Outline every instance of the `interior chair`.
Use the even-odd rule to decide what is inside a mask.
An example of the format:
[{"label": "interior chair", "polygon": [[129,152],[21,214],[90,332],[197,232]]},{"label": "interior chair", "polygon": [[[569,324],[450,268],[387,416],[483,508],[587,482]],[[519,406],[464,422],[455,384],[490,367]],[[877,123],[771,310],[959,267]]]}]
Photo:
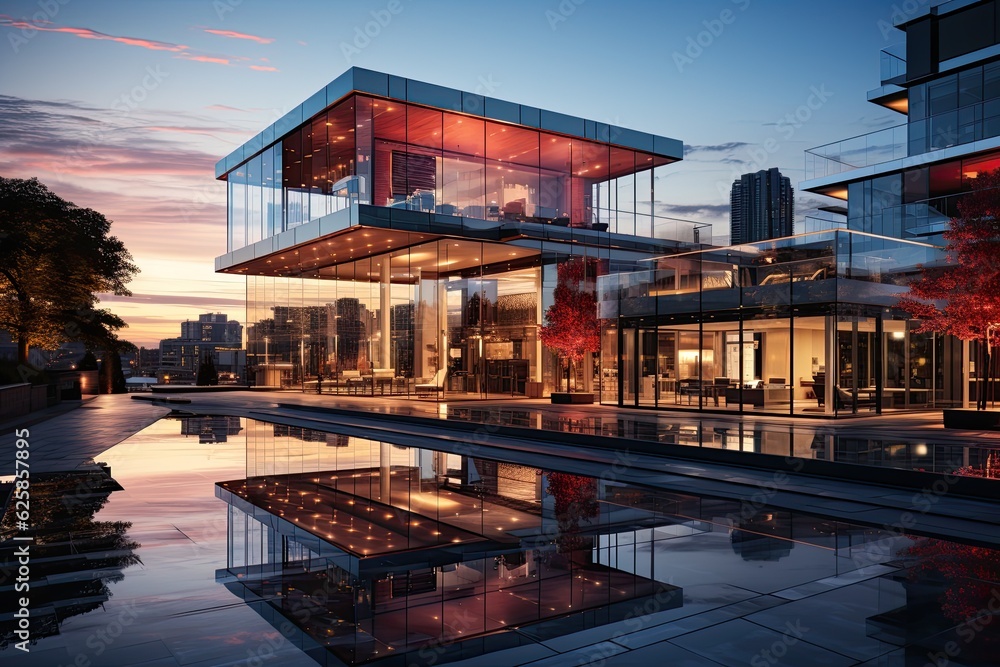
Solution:
[{"label": "interior chair", "polygon": [[503,207],[503,219],[507,221],[513,221],[520,220],[524,217],[525,211],[525,201],[520,199],[508,202]]},{"label": "interior chair", "polygon": [[444,385],[448,369],[442,368],[438,370],[430,381],[426,383],[419,383],[415,385],[415,390],[418,395],[426,395],[430,393],[444,392]]},{"label": "interior chair", "polygon": [[825,374],[818,374],[813,376],[813,386],[812,388],[815,396],[818,402],[819,407],[825,407]]},{"label": "interior chair", "polygon": [[[836,391],[838,403],[838,409],[850,409],[854,402],[852,393],[843,387],[837,386]],[[870,410],[875,410],[875,401],[873,397],[866,393],[865,397],[859,394],[857,398],[857,408],[866,407]]]}]

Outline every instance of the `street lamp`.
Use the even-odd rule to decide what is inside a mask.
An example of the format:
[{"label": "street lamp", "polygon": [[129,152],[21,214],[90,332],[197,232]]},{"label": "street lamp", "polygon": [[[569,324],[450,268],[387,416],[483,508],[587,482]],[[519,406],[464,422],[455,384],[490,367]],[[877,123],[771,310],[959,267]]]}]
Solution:
[{"label": "street lamp", "polygon": [[268,352],[269,336],[264,336],[265,348],[265,354],[264,365],[267,366],[268,364]]}]

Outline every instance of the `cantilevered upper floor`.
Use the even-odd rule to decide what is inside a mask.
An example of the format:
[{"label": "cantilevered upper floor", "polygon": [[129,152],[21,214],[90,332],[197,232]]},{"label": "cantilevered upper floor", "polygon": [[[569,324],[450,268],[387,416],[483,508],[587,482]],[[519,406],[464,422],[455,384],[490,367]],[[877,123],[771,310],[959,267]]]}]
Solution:
[{"label": "cantilevered upper floor", "polygon": [[[683,144],[678,140],[360,68],[352,68],[218,163],[216,177],[228,182],[228,255],[310,223],[355,224],[357,207],[379,207],[423,213],[437,220],[452,219],[459,235],[466,228],[505,224],[548,225],[589,238],[585,233],[693,241],[700,225],[663,217],[656,203],[663,198],[663,179],[657,179],[657,169],[683,159]],[[216,266],[234,265],[233,258],[222,259]]]}]

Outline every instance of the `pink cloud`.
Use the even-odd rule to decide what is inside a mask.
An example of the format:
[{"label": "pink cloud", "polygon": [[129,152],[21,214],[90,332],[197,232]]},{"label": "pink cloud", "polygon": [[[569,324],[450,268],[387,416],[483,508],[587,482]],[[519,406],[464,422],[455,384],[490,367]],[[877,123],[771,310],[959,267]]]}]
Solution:
[{"label": "pink cloud", "polygon": [[149,176],[195,177],[203,179],[214,177],[215,156],[196,151],[171,151],[164,149],[154,150],[127,147],[105,146],[98,151],[63,155],[11,147],[7,149],[7,156],[17,160],[9,163],[23,173],[42,171],[58,174],[85,177],[99,173],[103,178]]},{"label": "pink cloud", "polygon": [[213,127],[207,127],[201,128],[195,127],[173,126],[150,126],[146,128],[151,131],[176,133],[206,135],[211,136],[217,134],[235,134],[243,137],[247,134],[245,130],[233,128]]},{"label": "pink cloud", "polygon": [[260,71],[275,72],[279,71],[277,68],[269,66],[252,65],[248,67],[253,70]]},{"label": "pink cloud", "polygon": [[215,111],[232,111],[244,113],[246,112],[246,110],[226,105],[220,104],[214,104],[204,108]]},{"label": "pink cloud", "polygon": [[[199,62],[226,65],[251,60],[245,56],[219,55],[209,55],[200,53],[186,45],[136,37],[111,35],[86,28],[67,26],[58,26],[47,21],[30,22],[22,19],[16,19],[8,15],[0,14],[0,26],[24,30],[68,34],[81,38],[102,41],[109,41],[156,51],[176,53],[176,58]],[[207,31],[234,37],[243,35],[230,31]],[[269,43],[272,39],[247,35],[242,37]]]},{"label": "pink cloud", "polygon": [[199,62],[213,63],[225,65],[231,64],[229,58],[201,55],[197,55],[189,53],[182,53],[174,57],[181,59],[189,60]]},{"label": "pink cloud", "polygon": [[109,35],[85,28],[65,26],[48,27],[54,25],[49,22],[34,23],[22,20],[15,19],[7,15],[0,15],[0,26],[4,26],[21,29],[70,34],[81,38],[116,42],[157,51],[179,52],[189,49],[185,45],[133,37]]},{"label": "pink cloud", "polygon": [[275,41],[274,38],[262,37],[250,34],[242,33],[235,31],[225,30],[209,29],[205,28],[204,32],[211,34],[230,38],[250,40],[262,44],[269,44]]}]

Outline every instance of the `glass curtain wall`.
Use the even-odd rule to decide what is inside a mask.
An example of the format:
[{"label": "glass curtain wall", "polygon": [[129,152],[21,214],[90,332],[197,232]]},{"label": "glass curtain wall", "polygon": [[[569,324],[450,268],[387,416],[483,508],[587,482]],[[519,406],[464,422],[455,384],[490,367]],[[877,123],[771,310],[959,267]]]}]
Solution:
[{"label": "glass curtain wall", "polygon": [[[444,238],[385,254],[325,267],[289,264],[288,277],[252,276],[247,277],[248,358],[256,384],[323,393],[358,395],[402,395],[429,398],[460,397],[537,396],[565,388],[569,367],[559,351],[542,346],[539,331],[549,310],[558,305],[558,284],[570,279],[572,288],[594,295],[596,279],[608,270],[608,248],[575,248],[572,256],[559,244],[542,243],[533,248],[452,238]],[[586,354],[568,379],[574,391],[599,391],[602,371],[593,354]]]},{"label": "glass curtain wall", "polygon": [[653,202],[664,199],[662,174],[669,160],[652,154],[442,110],[354,94],[305,123],[228,173],[228,251],[235,250],[350,206],[356,202],[498,221],[524,221],[588,228],[641,236],[696,241],[697,228],[690,222],[657,215]]},{"label": "glass curtain wall", "polygon": [[652,237],[658,227],[664,235],[677,231],[669,219],[654,220],[652,204],[654,200],[654,169],[668,163],[664,158],[604,144],[409,104],[359,97],[359,107],[370,104],[373,135],[372,204],[491,220],[516,220],[601,229]]},{"label": "glass curtain wall", "polygon": [[[919,324],[892,307],[916,266],[933,262],[938,250],[929,246],[846,232],[825,232],[771,242],[661,258],[654,270],[607,276],[599,287],[604,346],[602,354],[602,402],[638,406],[743,411],[784,414],[866,414],[898,409],[921,409],[962,404],[960,345],[951,337],[916,332]],[[864,294],[871,300],[867,305],[841,301]]]}]

